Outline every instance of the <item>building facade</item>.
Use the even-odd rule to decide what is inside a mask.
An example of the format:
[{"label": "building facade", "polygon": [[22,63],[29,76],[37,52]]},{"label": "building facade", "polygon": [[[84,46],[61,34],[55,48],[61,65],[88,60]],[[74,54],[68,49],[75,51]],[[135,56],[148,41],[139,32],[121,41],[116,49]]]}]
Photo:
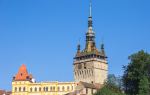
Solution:
[{"label": "building facade", "polygon": [[28,74],[28,73],[27,69],[25,65],[22,65],[19,70],[15,77],[13,77],[12,86],[12,95],[63,95],[67,93],[69,93],[75,91],[75,88],[77,84],[74,82],[60,82],[56,81],[50,82],[44,82],[36,83],[31,74]]}]

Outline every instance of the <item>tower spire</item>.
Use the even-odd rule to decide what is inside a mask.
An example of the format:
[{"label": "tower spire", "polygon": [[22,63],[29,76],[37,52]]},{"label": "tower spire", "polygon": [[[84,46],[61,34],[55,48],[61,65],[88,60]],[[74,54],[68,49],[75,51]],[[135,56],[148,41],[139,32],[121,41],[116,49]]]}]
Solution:
[{"label": "tower spire", "polygon": [[90,0],[89,8],[90,10],[89,11],[88,24],[88,30],[86,34],[86,46],[85,50],[88,51],[92,51],[92,48],[96,48],[95,43],[95,33],[93,31],[93,27],[92,23],[93,25],[92,16],[92,0]]},{"label": "tower spire", "polygon": [[92,23],[93,25],[92,18],[92,0],[90,0],[90,4],[89,8],[90,6],[89,10],[90,8],[89,13],[88,24],[88,28],[92,29]]},{"label": "tower spire", "polygon": [[92,0],[90,0],[90,17],[92,17]]}]

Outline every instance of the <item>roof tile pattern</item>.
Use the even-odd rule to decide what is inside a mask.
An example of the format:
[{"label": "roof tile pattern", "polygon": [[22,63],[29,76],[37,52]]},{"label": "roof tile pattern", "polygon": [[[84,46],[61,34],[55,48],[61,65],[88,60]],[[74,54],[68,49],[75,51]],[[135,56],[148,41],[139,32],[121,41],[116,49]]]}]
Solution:
[{"label": "roof tile pattern", "polygon": [[23,81],[31,79],[31,75],[29,74],[28,73],[26,66],[23,64],[19,69],[19,70],[14,79],[16,81]]}]

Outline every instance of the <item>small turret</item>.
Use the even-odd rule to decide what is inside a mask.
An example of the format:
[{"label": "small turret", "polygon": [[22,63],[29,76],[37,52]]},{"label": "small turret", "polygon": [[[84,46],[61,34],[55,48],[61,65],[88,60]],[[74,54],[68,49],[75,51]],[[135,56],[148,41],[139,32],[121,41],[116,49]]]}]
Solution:
[{"label": "small turret", "polygon": [[31,74],[28,73],[27,69],[25,64],[23,64],[19,69],[18,73],[13,77],[13,81],[31,81],[32,77],[33,78]]},{"label": "small turret", "polygon": [[77,49],[77,53],[80,53],[80,44],[78,44]]},{"label": "small turret", "polygon": [[101,47],[101,53],[105,56],[104,44],[102,42]]},{"label": "small turret", "polygon": [[80,44],[78,44],[77,47],[77,51],[76,56],[79,56],[80,54]]}]

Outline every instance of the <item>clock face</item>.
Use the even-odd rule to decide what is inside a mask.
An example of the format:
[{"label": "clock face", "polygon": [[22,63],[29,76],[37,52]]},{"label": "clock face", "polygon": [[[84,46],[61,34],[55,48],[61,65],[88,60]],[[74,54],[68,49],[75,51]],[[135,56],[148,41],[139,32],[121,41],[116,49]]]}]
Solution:
[{"label": "clock face", "polygon": [[78,69],[81,69],[82,67],[82,65],[80,63],[78,66]]}]

